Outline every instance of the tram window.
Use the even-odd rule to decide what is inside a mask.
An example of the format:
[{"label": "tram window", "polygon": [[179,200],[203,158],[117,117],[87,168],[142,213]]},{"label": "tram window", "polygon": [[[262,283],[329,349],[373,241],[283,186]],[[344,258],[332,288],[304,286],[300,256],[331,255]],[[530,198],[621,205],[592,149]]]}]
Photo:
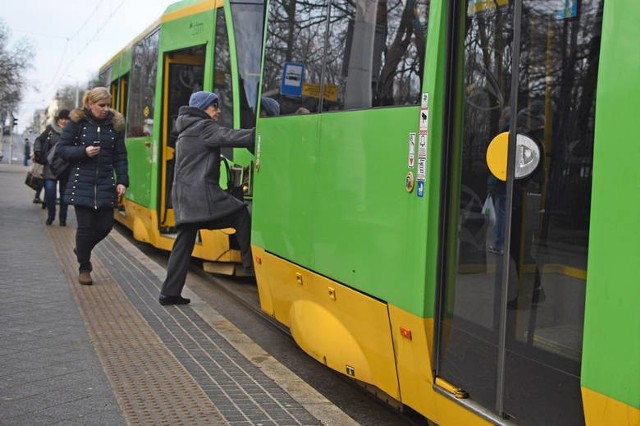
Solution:
[{"label": "tram window", "polygon": [[116,109],[117,105],[118,93],[118,83],[119,82],[115,81],[110,84],[111,103],[111,107],[112,109]]},{"label": "tram window", "polygon": [[112,66],[107,66],[109,67],[105,69],[100,73],[99,78],[99,80],[104,87],[109,87],[111,80],[112,70]]},{"label": "tram window", "polygon": [[127,133],[129,137],[145,136],[145,130],[149,125],[149,121],[153,116],[154,109],[155,93],[157,70],[157,62],[159,39],[159,31],[155,31],[147,37],[141,40],[133,47],[132,60],[132,64],[129,87],[130,91],[127,120]]},{"label": "tram window", "polygon": [[[318,0],[296,4],[295,13],[291,14],[282,0],[271,1],[268,19],[265,64],[262,94],[277,99],[281,105],[281,115],[294,114],[299,110],[317,112],[320,97],[323,111],[363,109],[396,105],[415,105],[419,103],[425,55],[429,0],[420,0],[409,2],[398,0],[357,1],[335,0],[330,5],[329,27],[326,22],[327,7],[325,2]],[[289,63],[302,69],[300,77],[295,79],[282,77]],[[287,85],[296,86],[299,81],[301,91],[285,90]],[[319,88],[324,87],[322,95]]]},{"label": "tram window", "polygon": [[395,0],[359,1],[336,0],[331,9],[327,66],[325,77],[325,85],[336,88],[337,96],[331,100],[325,91],[324,109],[350,110],[395,105],[418,105],[420,95],[425,53],[429,0],[407,1]]},{"label": "tram window", "polygon": [[233,103],[232,80],[230,57],[228,33],[226,26],[226,20],[222,9],[219,8],[216,19],[216,30],[214,63],[214,79],[213,77],[214,92],[219,96],[221,113],[219,122],[223,127],[233,128]]},{"label": "tram window", "polygon": [[261,1],[235,3],[231,9],[233,19],[238,67],[238,73],[240,93],[239,97],[240,123],[240,128],[250,128],[255,126],[255,116],[258,91],[259,87],[262,43],[255,43],[255,39],[262,40],[265,4]]},{"label": "tram window", "polygon": [[295,2],[295,10],[291,10],[289,1],[279,0],[270,1],[268,20],[266,46],[265,50],[262,95],[276,99],[280,104],[280,115],[293,115],[301,107],[305,108],[311,112],[317,112],[318,95],[303,95],[302,89],[298,95],[292,92],[282,91],[283,76],[285,64],[304,64],[301,89],[306,85],[308,89],[319,88],[321,75],[326,27],[327,2],[323,0],[312,0],[304,2]]}]

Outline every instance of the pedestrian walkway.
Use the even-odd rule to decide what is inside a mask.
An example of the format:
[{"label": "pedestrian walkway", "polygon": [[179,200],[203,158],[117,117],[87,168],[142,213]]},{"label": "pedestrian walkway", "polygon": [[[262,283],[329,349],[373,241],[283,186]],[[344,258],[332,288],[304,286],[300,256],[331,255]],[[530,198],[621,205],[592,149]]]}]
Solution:
[{"label": "pedestrian walkway", "polygon": [[186,289],[185,295],[193,300],[189,306],[162,306],[156,301],[165,270],[149,259],[115,231],[93,251],[93,286],[80,286],[77,282],[77,266],[74,254],[75,218],[71,207],[67,227],[44,226],[45,212],[32,203],[33,191],[24,185],[27,166],[0,164],[1,237],[0,326],[0,425],[46,425],[57,424],[98,425],[226,425],[349,425],[355,422],[251,341],[210,306]]}]

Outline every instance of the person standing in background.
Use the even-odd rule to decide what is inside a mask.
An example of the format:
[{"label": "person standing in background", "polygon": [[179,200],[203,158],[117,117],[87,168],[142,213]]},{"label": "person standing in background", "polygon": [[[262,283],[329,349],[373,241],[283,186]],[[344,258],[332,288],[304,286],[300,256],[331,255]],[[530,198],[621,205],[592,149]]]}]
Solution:
[{"label": "person standing in background", "polygon": [[[40,164],[44,164],[44,159],[46,156],[46,152],[44,157],[40,158],[39,153],[36,149],[40,149],[42,145],[38,141],[38,136],[34,141],[34,148],[31,154],[31,158],[32,162],[35,162]],[[39,190],[35,191],[33,202],[35,204],[42,204],[42,209],[46,208],[46,206],[42,200],[41,195],[44,188],[44,184]]]},{"label": "person standing in background", "polygon": [[29,165],[29,161],[31,154],[31,147],[28,138],[24,138],[24,154],[23,163],[24,167]]},{"label": "person standing in background", "polygon": [[68,171],[57,177],[53,173],[51,168],[46,159],[50,151],[58,142],[62,131],[69,121],[69,110],[63,109],[56,114],[54,120],[34,142],[34,153],[39,163],[44,164],[44,186],[45,198],[44,203],[48,211],[48,217],[46,221],[46,225],[51,225],[55,219],[56,209],[56,190],[58,187],[60,201],[59,218],[59,222],[60,226],[66,226],[67,212],[67,205],[64,200],[64,194],[65,188],[69,175]]},{"label": "person standing in background", "polygon": [[97,87],[85,92],[82,100],[83,108],[73,110],[70,114],[71,121],[64,129],[58,143],[57,153],[70,164],[69,177],[64,194],[64,201],[74,206],[77,220],[76,245],[75,251],[79,267],[78,283],[90,286],[93,282],[90,274],[92,270],[91,255],[93,248],[110,233],[114,222],[114,210],[117,206],[117,197],[123,196],[129,183],[127,152],[124,140],[125,120],[119,112],[110,109],[111,95],[106,87]]},{"label": "person standing in background", "polygon": [[[260,117],[274,117],[280,115],[280,105],[275,99],[268,97],[262,97],[261,102]],[[299,108],[300,110],[305,108]],[[298,111],[295,112],[298,113]]]}]

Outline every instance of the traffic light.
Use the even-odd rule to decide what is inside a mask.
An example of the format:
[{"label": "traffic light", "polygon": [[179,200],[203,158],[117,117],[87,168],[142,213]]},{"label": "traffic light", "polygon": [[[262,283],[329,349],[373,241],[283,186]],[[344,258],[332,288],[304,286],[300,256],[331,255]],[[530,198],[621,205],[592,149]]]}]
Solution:
[{"label": "traffic light", "polygon": [[19,119],[15,118],[13,120],[13,126],[17,126],[18,122],[18,120]]}]

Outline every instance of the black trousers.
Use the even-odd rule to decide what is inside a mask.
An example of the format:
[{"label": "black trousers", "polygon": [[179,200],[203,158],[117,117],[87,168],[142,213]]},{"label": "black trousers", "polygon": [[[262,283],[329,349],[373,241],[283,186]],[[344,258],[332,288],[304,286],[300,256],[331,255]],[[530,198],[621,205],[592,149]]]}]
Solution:
[{"label": "black trousers", "polygon": [[192,251],[194,247],[198,229],[213,229],[234,228],[236,231],[235,235],[240,246],[242,263],[245,269],[253,268],[251,249],[250,245],[251,231],[251,219],[250,214],[247,208],[245,208],[210,224],[185,224],[178,226],[178,233],[171,252],[167,269],[167,275],[161,290],[161,294],[165,296],[180,296],[185,283]]},{"label": "black trousers", "polygon": [[75,206],[75,210],[77,222],[76,243],[77,259],[80,272],[92,272],[91,257],[91,253],[94,247],[107,236],[113,227],[114,219],[114,212],[112,208],[94,209],[89,207]]}]

